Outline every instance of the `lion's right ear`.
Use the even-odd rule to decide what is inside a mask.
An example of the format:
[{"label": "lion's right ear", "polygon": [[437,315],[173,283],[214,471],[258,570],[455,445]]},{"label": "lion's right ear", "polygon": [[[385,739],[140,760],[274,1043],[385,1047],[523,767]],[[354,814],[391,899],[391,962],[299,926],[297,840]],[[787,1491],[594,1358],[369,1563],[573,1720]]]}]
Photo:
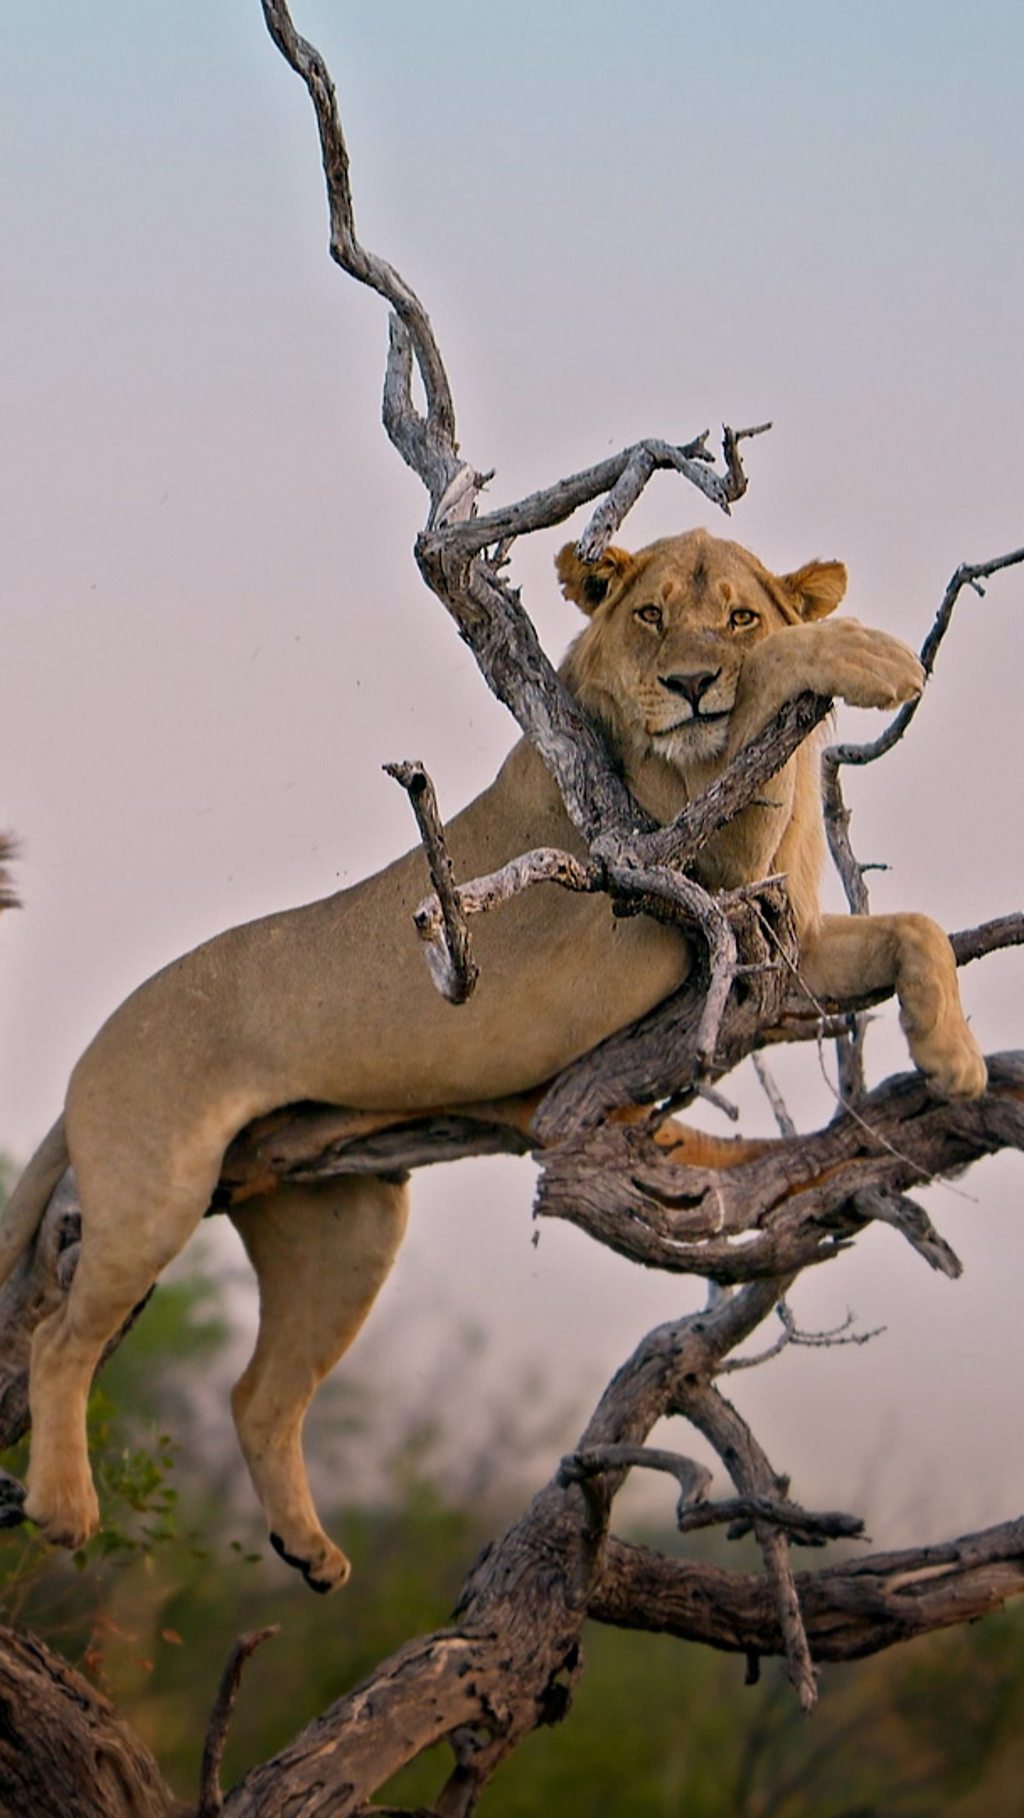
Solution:
[{"label": "lion's right ear", "polygon": [[579,559],[576,543],[568,543],[556,555],[555,565],[563,594],[588,615],[603,603],[612,589],[618,590],[628,580],[637,564],[637,559],[624,549],[610,546],[596,562],[586,563]]},{"label": "lion's right ear", "polygon": [[838,606],[845,594],[847,583],[847,570],[841,562],[813,560],[793,573],[778,578],[792,608],[799,620],[812,621],[828,615]]}]

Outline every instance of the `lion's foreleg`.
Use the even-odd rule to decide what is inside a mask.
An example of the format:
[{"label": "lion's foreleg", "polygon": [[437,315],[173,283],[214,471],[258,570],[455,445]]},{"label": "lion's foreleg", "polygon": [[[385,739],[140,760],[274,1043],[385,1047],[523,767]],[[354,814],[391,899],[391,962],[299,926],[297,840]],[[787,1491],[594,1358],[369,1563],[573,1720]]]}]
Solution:
[{"label": "lion's foreleg", "polygon": [[313,1589],[326,1591],[346,1582],[350,1568],[346,1556],[324,1533],[313,1504],[301,1444],[302,1421],[317,1387],[355,1338],[390,1269],[405,1229],[408,1197],[405,1187],[373,1177],[350,1177],[319,1186],[283,1186],[265,1198],[253,1199],[231,1213],[257,1274],[260,1294],[260,1321],[255,1354],[231,1396],[242,1451],[267,1518],[273,1544],[288,1562],[298,1566]]},{"label": "lion's foreleg", "polygon": [[961,1007],[955,960],[947,937],[939,926],[924,915],[905,913],[862,917],[825,916],[816,935],[805,943],[801,956],[802,980],[815,997],[843,999],[878,990],[895,988],[900,1004],[901,1020],[914,1061],[945,1097],[975,1097],[984,1090],[987,1076],[984,1060]]}]

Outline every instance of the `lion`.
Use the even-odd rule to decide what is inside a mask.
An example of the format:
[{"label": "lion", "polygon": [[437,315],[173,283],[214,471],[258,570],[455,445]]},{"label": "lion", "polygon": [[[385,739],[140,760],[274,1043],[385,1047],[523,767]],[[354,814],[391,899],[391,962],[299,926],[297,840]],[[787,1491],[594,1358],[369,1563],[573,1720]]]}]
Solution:
[{"label": "lion", "polygon": [[[106,1344],[195,1229],[210,1205],[227,1145],[250,1120],[300,1100],[404,1116],[438,1107],[467,1107],[534,1090],[604,1038],[651,1010],[686,979],[691,953],[680,930],[645,916],[616,920],[608,899],[542,885],[481,920],[476,939],[481,981],[467,1005],[453,1008],[432,987],[410,918],[429,887],[424,855],[415,849],[372,878],[322,900],[230,929],[155,974],[114,1011],[73,1070],[63,1115],[29,1164],[0,1222],[0,1280],[28,1247],[62,1171],[73,1165],[83,1214],[80,1259],[66,1301],[37,1326],[31,1350],[30,1403],[33,1434],[25,1511],[49,1541],[77,1549],[99,1524],[84,1430],[87,1391]],[[741,546],[696,529],[631,553],[616,547],[588,564],[568,545],[556,559],[562,591],[588,617],[562,668],[567,685],[601,728],[634,796],[662,823],[708,786],[787,701],[806,689],[861,707],[890,709],[919,695],[925,677],[915,654],[889,634],[830,616],[846,590],[843,564],[816,561],[777,576]],[[393,1262],[408,1217],[405,1185],[382,1175],[285,1186],[230,1211],[258,1277],[261,1312],[254,1354],[231,1395],[237,1435],[276,1550],[321,1592],[345,1582],[350,1563],[318,1522],[301,1449],[302,1422],[315,1389],[355,1338]],[[838,998],[895,987],[912,1057],[941,1095],[978,1095],[986,1084],[985,1064],[960,1008],[954,956],[940,927],[917,913],[854,918],[822,914],[817,893],[825,845],[813,738],[702,851],[693,870],[709,889],[732,888],[785,872],[799,937],[801,978],[815,998]],[[543,761],[525,739],[515,746],[493,782],[446,829],[457,877],[476,877],[539,845],[586,853]]]}]

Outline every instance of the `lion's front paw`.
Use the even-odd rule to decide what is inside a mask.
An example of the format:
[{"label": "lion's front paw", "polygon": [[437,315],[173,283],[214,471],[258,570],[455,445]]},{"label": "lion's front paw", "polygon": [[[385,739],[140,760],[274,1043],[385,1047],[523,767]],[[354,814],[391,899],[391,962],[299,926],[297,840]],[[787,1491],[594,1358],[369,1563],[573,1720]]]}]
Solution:
[{"label": "lion's front paw", "polygon": [[814,685],[817,692],[828,693],[854,706],[869,708],[892,708],[918,697],[924,687],[925,673],[916,654],[902,642],[886,633],[863,625],[854,620],[840,620],[812,628],[821,645],[814,655],[820,678]]}]

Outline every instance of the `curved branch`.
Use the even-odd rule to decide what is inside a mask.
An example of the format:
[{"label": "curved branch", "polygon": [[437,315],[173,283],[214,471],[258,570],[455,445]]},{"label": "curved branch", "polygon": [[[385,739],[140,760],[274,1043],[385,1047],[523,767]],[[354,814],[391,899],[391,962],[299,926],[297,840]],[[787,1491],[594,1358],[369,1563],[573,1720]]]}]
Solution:
[{"label": "curved branch", "polygon": [[[870,906],[862,867],[855,857],[849,837],[850,812],[846,807],[838,772],[842,766],[865,766],[887,753],[901,740],[925,698],[924,692],[903,706],[875,740],[859,744],[843,743],[827,747],[822,754],[822,783],[826,830],[832,858],[842,882],[852,914],[866,914]],[[950,578],[932,626],[921,647],[920,660],[927,678],[933,674],[937,654],[951,622],[954,609],[964,586],[971,586],[979,595],[985,592],[980,582],[1007,568],[1024,563],[1024,547],[979,564],[961,564]]]},{"label": "curved branch", "polygon": [[219,1818],[224,1804],[220,1774],[227,1734],[245,1666],[260,1645],[279,1634],[279,1624],[242,1634],[237,1640],[224,1667],[208,1725],[200,1771],[200,1790],[196,1818]]},{"label": "curved branch", "polygon": [[459,469],[454,406],[444,365],[428,316],[418,296],[392,266],[363,247],[356,234],[348,151],[338,112],[334,83],[318,50],[296,31],[285,0],[260,0],[270,36],[289,65],[303,80],[315,110],[329,205],[331,256],[347,273],[383,296],[395,311],[411,341],[427,398],[427,417],[422,438],[415,444],[394,438],[398,450],[423,479],[436,505]]},{"label": "curved branch", "polygon": [[[950,578],[932,626],[921,647],[920,660],[927,676],[932,676],[938,651],[950,625],[954,608],[964,587],[969,586],[981,596],[984,592],[981,581],[1009,567],[1024,563],[1024,546],[1007,554],[979,564],[961,564]],[[903,706],[890,723],[875,740],[860,744],[840,744],[830,748],[824,755],[827,767],[843,765],[861,766],[872,762],[892,749],[903,736],[925,697],[921,694]]]}]

